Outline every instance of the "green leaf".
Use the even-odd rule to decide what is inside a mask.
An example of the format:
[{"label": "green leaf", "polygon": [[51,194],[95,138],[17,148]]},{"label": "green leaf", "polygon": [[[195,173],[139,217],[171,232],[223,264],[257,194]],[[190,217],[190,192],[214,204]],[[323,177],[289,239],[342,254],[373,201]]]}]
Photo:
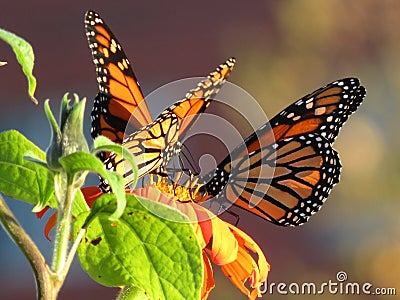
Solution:
[{"label": "green leaf", "polygon": [[125,286],[118,296],[117,300],[151,300],[146,293],[142,290],[136,287],[129,286]]},{"label": "green leaf", "polygon": [[73,203],[72,214],[74,217],[77,216],[82,213],[87,212],[90,210],[89,206],[88,206],[82,193],[80,189],[77,192]]},{"label": "green leaf", "polygon": [[[127,285],[137,287],[145,291],[150,299],[199,299],[203,276],[202,253],[192,226],[186,223],[188,219],[177,210],[146,199],[140,200],[150,202],[145,206],[153,206],[154,210],[174,215],[174,219],[181,222],[173,222],[162,219],[146,210],[133,195],[127,195],[127,207],[119,220],[111,222],[108,216],[114,211],[116,204],[115,197],[111,194],[105,194],[98,198],[94,204],[89,218],[91,222],[87,222],[87,232],[78,249],[78,254],[82,267],[96,281],[107,286],[116,286]],[[75,236],[78,233],[88,214],[83,214],[78,216],[74,225]]]},{"label": "green leaf", "polygon": [[33,49],[29,43],[20,37],[12,33],[2,29],[0,29],[0,39],[4,40],[7,43],[11,46],[15,54],[18,61],[21,66],[24,73],[27,78],[29,87],[28,88],[28,92],[31,98],[36,105],[38,102],[34,95],[36,87],[36,79],[33,75],[34,57]]},{"label": "green leaf", "polygon": [[[132,168],[133,173],[132,186],[135,187],[137,182],[138,174],[138,169],[132,153],[122,145],[116,144],[107,138],[103,136],[98,136],[94,141],[92,152],[93,153],[95,153],[103,151],[108,151],[113,152],[124,158],[124,159],[128,161]],[[129,178],[131,178],[130,175]]]},{"label": "green leaf", "polygon": [[42,165],[24,159],[26,152],[38,159],[45,160],[45,153],[21,134],[14,130],[0,133],[0,192],[19,200],[38,205],[36,208],[45,206],[56,207],[56,199],[54,193],[54,184],[53,173]]},{"label": "green leaf", "polygon": [[49,167],[48,166],[48,164],[44,161],[40,159],[38,159],[34,153],[32,151],[28,150],[25,154],[23,158],[27,161],[30,161],[39,165],[45,168]]},{"label": "green leaf", "polygon": [[50,125],[51,131],[51,138],[50,143],[46,151],[46,160],[50,168],[54,170],[60,171],[61,167],[59,162],[59,158],[62,154],[62,150],[61,145],[62,134],[58,124],[50,108],[49,102],[48,98],[44,104],[44,110]]},{"label": "green leaf", "polygon": [[102,162],[94,155],[89,153],[83,152],[75,152],[64,157],[60,158],[59,162],[67,173],[69,177],[70,183],[75,178],[75,174],[79,174],[81,172],[89,171],[97,173],[107,180],[111,187],[118,200],[118,205],[114,213],[110,218],[114,220],[118,219],[122,214],[126,204],[125,191],[123,183],[123,177],[116,173],[109,171],[105,170]]}]

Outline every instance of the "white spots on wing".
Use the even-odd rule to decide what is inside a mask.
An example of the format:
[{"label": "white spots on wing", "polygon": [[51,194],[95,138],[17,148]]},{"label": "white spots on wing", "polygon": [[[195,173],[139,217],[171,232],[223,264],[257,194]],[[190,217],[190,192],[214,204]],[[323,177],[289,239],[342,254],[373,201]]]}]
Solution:
[{"label": "white spots on wing", "polygon": [[129,63],[128,59],[124,58],[122,61],[122,63],[127,70],[128,68]]},{"label": "white spots on wing", "polygon": [[101,18],[97,17],[96,16],[95,21],[96,23],[101,24],[103,23],[103,20]]},{"label": "white spots on wing", "polygon": [[[115,45],[113,44],[110,45],[110,50],[112,53],[116,53],[117,50]],[[112,41],[114,41],[113,39]]]}]

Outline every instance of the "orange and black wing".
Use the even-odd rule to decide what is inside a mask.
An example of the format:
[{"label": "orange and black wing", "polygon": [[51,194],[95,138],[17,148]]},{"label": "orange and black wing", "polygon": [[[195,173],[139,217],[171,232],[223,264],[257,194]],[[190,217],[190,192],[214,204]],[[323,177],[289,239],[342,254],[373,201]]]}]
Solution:
[{"label": "orange and black wing", "polygon": [[270,123],[273,130],[275,140],[278,141],[292,136],[303,135],[309,133],[317,134],[325,138],[332,144],[338,135],[340,129],[347,120],[350,115],[355,112],[362,102],[365,95],[365,88],[362,86],[357,78],[345,78],[347,79],[338,80],[327,85],[300,99],[288,107],[272,119]]},{"label": "orange and black wing", "polygon": [[[196,87],[190,90],[185,96],[185,98],[168,107],[165,111],[173,113],[179,118],[179,142],[184,143],[185,137],[201,115],[212,102],[233,69],[236,60],[234,57],[230,58],[220,65],[204,79],[198,83]],[[179,151],[178,155],[182,168],[190,170],[190,172],[196,173],[196,169],[188,148],[184,147]]]},{"label": "orange and black wing", "polygon": [[307,221],[310,216],[318,211],[328,196],[333,186],[338,183],[341,169],[340,160],[332,145],[344,123],[362,102],[365,95],[365,89],[355,77],[336,81],[302,98],[291,105],[251,135],[226,158],[220,163],[215,171],[204,178],[207,192],[225,206],[232,204],[251,212],[267,220],[280,225],[299,225]]},{"label": "orange and black wing", "polygon": [[[185,134],[209,105],[222,86],[234,66],[235,58],[230,58],[225,63],[220,65],[194,88],[187,93],[184,99],[177,102],[166,109],[149,125],[128,136],[123,142],[124,147],[128,149],[135,157],[137,161],[139,172],[138,176],[140,178],[147,174],[163,172],[170,159],[180,153],[181,149],[181,142]],[[107,169],[114,170],[124,175],[126,187],[132,183],[132,170],[122,157],[113,154],[105,160],[105,165]],[[103,183],[102,186],[105,190],[109,189],[108,185]]]},{"label": "orange and black wing", "polygon": [[179,138],[181,141],[200,116],[215,98],[217,94],[233,69],[236,60],[232,57],[221,64],[203,80],[198,83],[196,87],[189,91],[185,96],[185,98],[177,102],[165,110],[175,114],[179,120]]},{"label": "orange and black wing", "polygon": [[[227,171],[226,178],[227,182],[222,192],[218,195],[224,206],[232,204],[251,212],[269,221],[279,225],[299,225],[307,221],[310,216],[318,211],[328,196],[333,186],[338,183],[341,169],[340,161],[336,152],[325,138],[312,134],[307,134],[285,139],[273,144],[266,148],[250,153],[248,157],[242,157],[232,161],[228,171],[226,165],[220,173]],[[215,188],[215,184],[221,185],[216,179],[208,183],[207,187],[210,193]]]},{"label": "orange and black wing", "polygon": [[[177,142],[178,140],[178,132],[179,128],[178,117],[174,114],[170,112],[165,112],[148,125],[134,133],[124,140],[123,145],[127,149],[134,155],[138,170],[138,179],[161,168],[168,160],[168,158],[175,154],[179,149]],[[124,158],[114,153],[112,153],[104,162],[106,168],[123,175],[126,187],[130,186],[134,180],[133,171],[129,163],[124,160]],[[106,192],[111,189],[106,182],[102,181],[100,188]]]},{"label": "orange and black wing", "polygon": [[101,17],[96,13],[92,11],[88,11],[85,16],[85,23],[86,33],[96,69],[99,92],[95,99],[92,114],[92,135],[95,139],[99,134],[105,136],[117,143],[122,143],[127,126],[129,126],[135,131],[151,123],[152,119],[137,80],[126,56],[119,42]]}]

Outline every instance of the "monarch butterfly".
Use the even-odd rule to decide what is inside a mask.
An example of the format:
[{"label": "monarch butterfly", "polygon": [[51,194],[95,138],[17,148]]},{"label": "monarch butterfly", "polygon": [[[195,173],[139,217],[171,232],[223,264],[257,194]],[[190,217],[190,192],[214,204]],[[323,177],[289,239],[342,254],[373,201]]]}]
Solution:
[{"label": "monarch butterfly", "polygon": [[[179,101],[165,110],[152,123],[150,114],[139,85],[127,58],[115,36],[98,14],[92,11],[87,11],[85,18],[85,26],[89,44],[96,67],[97,77],[100,91],[95,100],[92,115],[92,136],[104,135],[115,142],[123,144],[134,153],[139,161],[139,178],[150,172],[155,172],[167,164],[170,157],[178,153],[180,148],[180,141],[197,119],[197,115],[206,109],[229,75],[235,63],[235,59],[231,58],[221,65],[193,89],[188,92],[183,100]],[[126,178],[126,185],[132,183],[130,177],[132,170],[128,169],[124,171],[122,163],[124,159],[115,154],[104,154],[100,156],[107,169],[120,171]],[[125,131],[128,126],[136,132],[125,138]],[[106,182],[102,182],[100,186],[104,191],[110,190]]]},{"label": "monarch butterfly", "polygon": [[219,207],[232,204],[255,214],[260,217],[278,225],[287,226],[296,226],[305,223],[311,215],[318,211],[328,196],[333,186],[338,183],[341,170],[341,165],[338,154],[332,147],[341,127],[362,102],[366,93],[365,89],[356,78],[347,78],[330,83],[295,102],[273,118],[270,122],[262,126],[251,135],[218,165],[215,170],[204,176],[200,177],[204,194],[203,200],[211,198],[210,204],[218,203]]},{"label": "monarch butterfly", "polygon": [[[140,178],[149,173],[165,173],[164,169],[173,155],[178,155],[181,149],[181,142],[186,133],[198,118],[200,113],[204,111],[209,105],[234,66],[235,59],[231,58],[221,65],[204,79],[198,83],[197,87],[191,90],[186,94],[185,98],[177,102],[166,109],[150,124],[130,135],[122,142],[123,146],[129,150],[135,156],[139,171],[138,176]],[[132,176],[132,170],[129,165],[125,165],[123,157],[113,154],[104,161],[107,169],[114,170],[121,174],[125,177],[125,185],[127,186],[131,184],[133,180]]]},{"label": "monarch butterfly", "polygon": [[106,136],[113,141],[118,143],[122,143],[125,130],[128,125],[135,131],[151,123],[152,119],[140,87],[132,68],[118,40],[98,14],[92,11],[88,11],[85,16],[85,28],[88,41],[96,68],[97,80],[99,87],[99,92],[95,99],[93,109],[91,114],[92,122],[92,129],[91,133],[94,138],[100,135]]}]

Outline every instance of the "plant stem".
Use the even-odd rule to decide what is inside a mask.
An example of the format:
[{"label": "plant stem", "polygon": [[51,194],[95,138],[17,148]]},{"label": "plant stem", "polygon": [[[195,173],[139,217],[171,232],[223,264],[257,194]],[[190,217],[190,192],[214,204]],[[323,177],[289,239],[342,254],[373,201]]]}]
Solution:
[{"label": "plant stem", "polygon": [[65,270],[67,262],[68,251],[71,234],[72,210],[72,205],[76,190],[72,184],[68,182],[67,174],[62,171],[59,176],[55,177],[57,189],[59,189],[59,193],[56,192],[58,199],[59,210],[58,210],[56,234],[53,256],[52,269],[55,275],[55,280],[53,283],[57,292],[61,287],[65,278],[66,270]]},{"label": "plant stem", "polygon": [[75,256],[75,254],[80,243],[86,231],[85,229],[81,229],[76,238],[72,246],[68,255],[66,263],[64,269],[61,274],[60,277],[64,280],[69,270]]},{"label": "plant stem", "polygon": [[35,277],[37,289],[37,299],[54,299],[54,291],[51,279],[51,272],[46,264],[45,260],[40,251],[18,222],[4,200],[0,195],[0,221],[4,228],[11,238],[23,253],[29,262],[33,270]]}]

